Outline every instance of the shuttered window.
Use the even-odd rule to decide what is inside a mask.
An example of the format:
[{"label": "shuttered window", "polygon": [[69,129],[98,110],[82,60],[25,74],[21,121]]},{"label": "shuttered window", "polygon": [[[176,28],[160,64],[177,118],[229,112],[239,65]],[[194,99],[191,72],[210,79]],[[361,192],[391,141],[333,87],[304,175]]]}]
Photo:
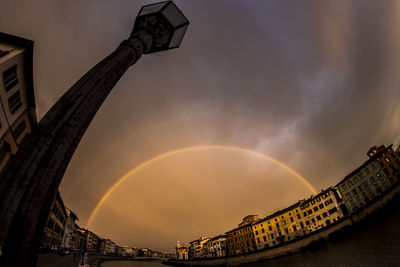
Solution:
[{"label": "shuttered window", "polygon": [[7,91],[11,90],[14,86],[18,84],[17,65],[13,65],[12,67],[3,72],[3,81],[5,90]]},{"label": "shuttered window", "polygon": [[17,138],[23,133],[26,128],[26,125],[25,120],[22,120],[18,125],[14,131],[15,138]]},{"label": "shuttered window", "polygon": [[11,97],[8,98],[8,106],[11,113],[12,114],[13,114],[22,106],[22,102],[20,94],[20,93],[19,89],[18,91],[14,93]]}]

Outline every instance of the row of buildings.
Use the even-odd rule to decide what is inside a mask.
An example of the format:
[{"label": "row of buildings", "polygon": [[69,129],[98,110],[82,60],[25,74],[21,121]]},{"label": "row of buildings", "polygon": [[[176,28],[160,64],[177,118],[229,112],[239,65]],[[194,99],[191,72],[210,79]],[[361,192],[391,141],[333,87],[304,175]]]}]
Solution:
[{"label": "row of buildings", "polygon": [[74,212],[73,212],[65,206],[59,193],[58,193],[52,205],[47,221],[42,239],[41,246],[41,251],[52,250],[56,250],[81,251],[97,253],[105,255],[125,256],[134,257],[147,257],[170,258],[174,257],[174,255],[169,253],[156,251],[151,249],[126,246],[120,246],[111,240],[106,238],[103,238],[91,231],[80,227],[76,222],[78,218]]},{"label": "row of buildings", "polygon": [[322,230],[330,225],[337,223],[342,219],[352,215],[375,201],[392,187],[399,183],[400,177],[400,145],[395,151],[391,145],[387,147],[383,145],[370,148],[367,154],[369,159],[342,179],[338,184],[332,186],[309,198],[301,200],[286,208],[275,212],[263,218],[256,215],[247,215],[237,227],[213,238],[202,237],[185,245],[178,242],[176,249],[176,258],[182,260],[203,258],[214,258],[238,255],[271,248],[299,239]]}]

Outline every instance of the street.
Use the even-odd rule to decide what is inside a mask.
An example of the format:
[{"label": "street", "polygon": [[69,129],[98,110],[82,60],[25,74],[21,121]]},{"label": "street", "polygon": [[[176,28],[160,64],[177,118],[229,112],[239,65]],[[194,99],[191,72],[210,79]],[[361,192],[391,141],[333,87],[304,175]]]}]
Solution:
[{"label": "street", "polygon": [[38,258],[38,260],[37,267],[74,267],[78,266],[80,258],[79,256],[77,257],[75,261],[74,260],[73,254],[67,255],[61,256],[63,255],[51,254],[40,254]]}]

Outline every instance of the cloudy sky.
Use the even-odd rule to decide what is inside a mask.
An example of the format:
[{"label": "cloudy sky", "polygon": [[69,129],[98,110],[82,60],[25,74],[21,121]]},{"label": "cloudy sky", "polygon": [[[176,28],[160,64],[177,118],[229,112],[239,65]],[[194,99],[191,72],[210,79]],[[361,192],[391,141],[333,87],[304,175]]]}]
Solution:
[{"label": "cloudy sky", "polygon": [[[177,0],[176,3],[191,22],[181,48],[144,57],[125,74],[101,108],[83,138],[70,164],[60,188],[65,204],[79,215],[79,225],[85,228],[91,213],[101,198],[114,183],[135,167],[159,154],[187,147],[203,145],[221,145],[245,148],[273,157],[300,173],[319,190],[334,184],[367,159],[366,152],[374,144],[398,144],[400,140],[400,26],[400,1],[284,1],[253,1]],[[111,193],[94,217],[89,228],[103,237],[111,238],[119,244],[173,251],[177,239],[187,242],[203,235],[211,236],[231,229],[247,214],[265,215],[310,195],[311,191],[302,182],[280,166],[253,154],[221,149],[206,149],[179,153],[153,162],[132,175]],[[37,112],[39,119],[70,86],[95,64],[111,52],[129,35],[136,15],[142,5],[154,1],[113,0],[56,0],[5,0],[0,3],[2,14],[0,18],[1,31],[35,40],[34,71]]]}]

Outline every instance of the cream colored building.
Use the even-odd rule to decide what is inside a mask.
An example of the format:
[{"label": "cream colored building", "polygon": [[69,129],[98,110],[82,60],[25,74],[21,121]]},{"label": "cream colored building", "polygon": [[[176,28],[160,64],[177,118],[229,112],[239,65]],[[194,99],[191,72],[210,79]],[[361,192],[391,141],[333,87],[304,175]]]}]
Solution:
[{"label": "cream colored building", "polygon": [[226,242],[227,238],[226,234],[221,234],[208,240],[204,245],[205,251],[205,257],[208,258],[213,258],[224,257],[227,255],[226,250]]},{"label": "cream colored building", "polygon": [[252,224],[252,228],[255,238],[257,250],[281,244],[295,239],[322,228],[340,219],[343,215],[339,207],[338,199],[340,199],[334,188],[329,188],[306,200],[302,200],[282,210],[280,210]]},{"label": "cream colored building", "polygon": [[331,187],[327,189],[322,191],[315,196],[303,202],[300,206],[301,220],[307,229],[309,233],[310,232],[316,231],[337,221],[344,216],[343,215],[340,206],[341,199],[338,193],[336,188]]},{"label": "cream colored building", "polygon": [[35,102],[33,84],[33,72],[32,68],[33,56],[33,41],[3,33],[0,33],[0,171],[3,170],[11,156],[17,152],[19,147],[23,140],[36,124]]},{"label": "cream colored building", "polygon": [[184,245],[179,242],[181,241],[177,241],[176,252],[176,258],[180,260],[188,260],[189,258],[189,247],[188,245]]},{"label": "cream colored building", "polygon": [[337,184],[337,187],[343,199],[343,201],[349,213],[355,212],[373,200],[389,188],[391,184],[389,179],[380,168],[374,156],[358,168],[345,177],[342,181]]}]

